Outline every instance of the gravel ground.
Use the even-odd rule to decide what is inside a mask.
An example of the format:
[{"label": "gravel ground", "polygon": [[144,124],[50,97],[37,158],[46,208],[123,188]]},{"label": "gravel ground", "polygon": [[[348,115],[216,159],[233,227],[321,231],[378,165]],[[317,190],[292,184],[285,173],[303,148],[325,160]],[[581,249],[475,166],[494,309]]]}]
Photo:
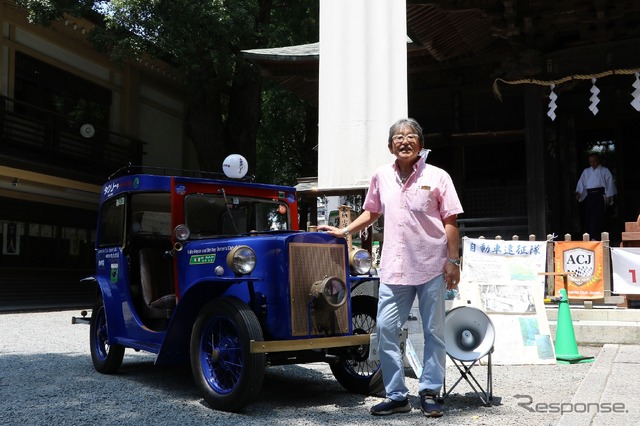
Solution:
[{"label": "gravel ground", "polygon": [[[529,366],[493,366],[493,406],[484,408],[465,380],[460,383],[446,401],[444,419],[426,419],[417,408],[408,413],[375,418],[368,413],[369,407],[382,399],[374,396],[367,397],[347,393],[335,380],[327,364],[315,364],[268,368],[259,399],[239,413],[229,413],[212,410],[204,402],[194,384],[189,367],[172,368],[154,367],[154,355],[127,350],[122,368],[114,375],[101,375],[94,370],[91,362],[88,340],[89,326],[82,324],[71,325],[71,316],[79,316],[79,311],[48,312],[0,314],[0,424],[17,425],[99,424],[140,425],[198,425],[208,423],[231,425],[350,425],[375,424],[382,425],[431,424],[442,423],[460,425],[555,425],[560,418],[559,414],[532,413],[517,404],[527,401],[514,395],[529,395],[535,404],[569,402],[592,364]],[[486,384],[485,367],[479,365],[471,370],[482,385]],[[597,357],[600,347],[580,347],[580,354]],[[417,394],[417,379],[408,376],[407,383],[413,395]],[[448,367],[448,376],[452,382],[461,376],[454,367]],[[418,407],[418,399],[414,396],[410,398],[414,407]]]}]

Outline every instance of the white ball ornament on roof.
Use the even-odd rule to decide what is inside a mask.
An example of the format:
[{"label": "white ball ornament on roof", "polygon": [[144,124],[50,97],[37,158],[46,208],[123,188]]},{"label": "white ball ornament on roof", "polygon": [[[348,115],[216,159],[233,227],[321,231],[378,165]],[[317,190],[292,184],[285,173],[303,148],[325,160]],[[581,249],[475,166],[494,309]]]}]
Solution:
[{"label": "white ball ornament on roof", "polygon": [[248,170],[248,164],[246,159],[242,155],[236,154],[230,154],[223,162],[223,171],[226,176],[230,178],[243,178],[247,174]]}]

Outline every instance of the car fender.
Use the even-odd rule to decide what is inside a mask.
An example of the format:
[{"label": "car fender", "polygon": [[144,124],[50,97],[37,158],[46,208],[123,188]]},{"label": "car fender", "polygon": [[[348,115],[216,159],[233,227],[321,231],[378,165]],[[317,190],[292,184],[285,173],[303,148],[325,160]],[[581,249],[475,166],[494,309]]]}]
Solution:
[{"label": "car fender", "polygon": [[176,307],[170,324],[156,360],[156,364],[180,364],[189,362],[189,347],[192,328],[203,306],[212,300],[224,296],[231,285],[239,283],[238,279],[231,281],[229,279],[219,280],[215,279],[196,283],[189,287],[187,291],[181,295],[180,300]]},{"label": "car fender", "polygon": [[100,295],[102,298],[105,308],[105,313],[109,331],[109,342],[114,343],[113,339],[124,335],[125,326],[121,308],[121,304],[114,296],[109,280],[101,276],[90,276],[80,280],[81,283],[96,283],[96,297]]}]

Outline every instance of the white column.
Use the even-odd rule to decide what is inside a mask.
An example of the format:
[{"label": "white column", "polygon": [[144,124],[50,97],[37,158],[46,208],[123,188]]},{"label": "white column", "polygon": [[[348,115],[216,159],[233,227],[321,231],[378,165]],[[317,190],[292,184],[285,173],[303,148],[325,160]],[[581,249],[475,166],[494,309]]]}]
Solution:
[{"label": "white column", "polygon": [[374,170],[382,164],[394,161],[387,147],[388,129],[398,119],[407,117],[407,60],[406,1],[392,0],[320,0],[319,112],[319,166],[318,177],[320,190],[366,188]]}]

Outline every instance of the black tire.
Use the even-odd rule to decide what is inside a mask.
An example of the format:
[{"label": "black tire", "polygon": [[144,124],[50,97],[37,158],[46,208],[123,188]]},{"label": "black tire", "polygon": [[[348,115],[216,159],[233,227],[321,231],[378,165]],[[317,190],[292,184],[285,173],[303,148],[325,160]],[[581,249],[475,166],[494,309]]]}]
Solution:
[{"label": "black tire", "polygon": [[234,298],[220,298],[212,301],[201,310],[192,330],[190,347],[191,365],[196,384],[203,394],[204,398],[213,409],[234,412],[239,410],[254,400],[261,389],[264,378],[266,357],[264,353],[250,353],[250,340],[263,341],[263,333],[259,322],[253,311],[244,303]]},{"label": "black tire", "polygon": [[90,322],[90,350],[93,364],[95,369],[100,373],[109,374],[116,372],[122,364],[125,350],[124,346],[117,344],[109,344],[109,338],[108,329],[103,299],[99,295],[94,305]]},{"label": "black tire", "polygon": [[[384,388],[379,361],[368,361],[369,345],[354,346],[349,353],[349,357],[344,357],[330,366],[336,380],[346,389],[351,392],[360,394],[371,395],[381,392]],[[370,296],[354,296],[352,300],[352,320],[353,334],[369,334],[376,333],[377,299]]]}]

